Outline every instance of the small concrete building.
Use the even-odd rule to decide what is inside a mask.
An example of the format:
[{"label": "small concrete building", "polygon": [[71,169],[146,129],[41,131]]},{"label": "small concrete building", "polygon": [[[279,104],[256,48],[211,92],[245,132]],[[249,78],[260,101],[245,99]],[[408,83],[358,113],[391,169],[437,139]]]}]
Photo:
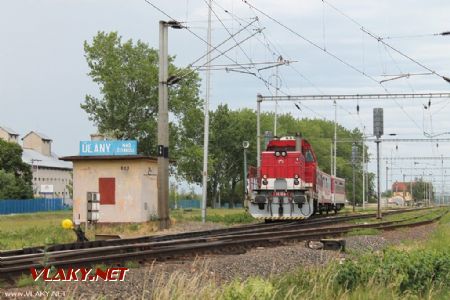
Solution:
[{"label": "small concrete building", "polygon": [[18,140],[19,134],[13,130],[7,127],[1,126],[0,127],[0,139],[2,139],[8,142],[13,142],[18,143]]},{"label": "small concrete building", "polygon": [[[152,157],[140,155],[96,155],[89,156],[84,155],[64,157],[61,160],[73,162],[73,218],[75,222],[83,223],[87,221],[88,202],[87,195],[92,192],[100,194],[99,217],[98,223],[118,223],[145,222],[157,218],[157,159]],[[111,141],[104,141],[106,144]]]}]

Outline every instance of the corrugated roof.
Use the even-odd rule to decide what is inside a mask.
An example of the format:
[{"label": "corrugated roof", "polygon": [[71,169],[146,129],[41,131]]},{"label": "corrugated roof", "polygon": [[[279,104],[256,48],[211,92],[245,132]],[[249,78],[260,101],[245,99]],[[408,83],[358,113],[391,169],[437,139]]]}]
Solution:
[{"label": "corrugated roof", "polygon": [[40,167],[56,168],[63,169],[72,169],[73,167],[71,162],[59,160],[58,156],[54,153],[52,153],[52,156],[46,156],[42,154],[37,151],[30,149],[23,149],[22,160],[26,163],[30,165],[34,165]]},{"label": "corrugated roof", "polygon": [[20,134],[16,132],[12,129],[4,126],[0,126],[0,128],[1,128],[8,133],[12,135],[18,135]]},{"label": "corrugated roof", "polygon": [[52,141],[52,139],[46,135],[42,133],[35,131],[31,131],[25,135],[22,139],[23,140],[29,135],[32,133],[34,133],[40,137],[44,140],[47,140]]}]

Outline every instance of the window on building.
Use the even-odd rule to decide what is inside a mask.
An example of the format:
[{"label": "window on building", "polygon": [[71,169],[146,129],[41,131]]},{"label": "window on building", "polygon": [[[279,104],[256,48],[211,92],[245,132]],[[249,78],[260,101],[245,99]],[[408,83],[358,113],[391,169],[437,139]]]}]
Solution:
[{"label": "window on building", "polygon": [[115,178],[99,178],[99,183],[100,203],[102,205],[114,205],[115,203]]}]

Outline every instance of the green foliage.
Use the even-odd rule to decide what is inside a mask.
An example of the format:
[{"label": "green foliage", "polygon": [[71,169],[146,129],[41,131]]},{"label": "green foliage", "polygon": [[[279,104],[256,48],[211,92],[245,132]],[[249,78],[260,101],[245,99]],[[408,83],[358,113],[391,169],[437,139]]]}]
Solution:
[{"label": "green foliage", "polygon": [[[247,212],[243,212],[243,213],[230,214],[224,215],[212,214],[208,215],[207,214],[206,221],[210,222],[219,223],[223,223],[228,225],[233,224],[241,224],[250,223],[254,222],[254,218],[248,213]],[[201,221],[201,216],[197,216],[193,219],[196,221]]]},{"label": "green foliage", "polygon": [[[207,222],[222,223],[227,225],[236,224],[241,224],[252,223],[256,220],[247,212],[243,210],[233,209],[209,209],[207,213],[206,220]],[[179,221],[201,221],[201,211],[197,209],[187,211],[179,210],[172,210],[170,215],[174,218]]]},{"label": "green foliage", "polygon": [[245,285],[242,284],[242,281],[238,280],[234,281],[225,288],[223,293],[220,299],[229,300],[252,299],[258,300],[261,299],[271,299],[275,292],[275,289],[271,282],[268,281],[261,278],[250,278],[245,281]]},{"label": "green foliage", "polygon": [[31,167],[22,161],[22,148],[17,144],[4,141],[0,139],[0,199],[25,199],[33,197],[32,184],[32,174]]},{"label": "green foliage", "polygon": [[33,286],[37,285],[41,285],[43,283],[40,281],[36,281],[29,275],[21,275],[16,281],[16,287],[20,288],[21,287]]},{"label": "green foliage", "polygon": [[58,243],[73,242],[76,240],[76,236],[72,230],[64,230],[61,226],[61,220],[72,217],[72,212],[64,211],[60,211],[58,212],[44,212],[29,214],[21,214],[0,216],[0,250],[16,249],[33,246],[42,246],[47,242],[54,242]]},{"label": "green foliage", "polygon": [[416,178],[414,182],[412,184],[412,194],[414,201],[422,201],[429,198],[429,194],[430,188],[433,189],[433,185],[429,182],[425,182],[422,178],[418,179]]},{"label": "green foliage", "polygon": [[0,236],[2,237],[0,241],[0,249],[17,249],[25,247],[46,245],[50,245],[56,243],[73,242],[76,240],[76,236],[72,231],[63,229],[59,226],[47,226],[49,227],[23,228],[25,229],[10,230],[0,229]]},{"label": "green foliage", "polygon": [[447,284],[450,280],[450,254],[440,251],[431,250],[406,252],[395,250],[390,250],[381,255],[366,255],[361,257],[356,261],[349,260],[337,269],[336,284],[341,285],[349,289],[353,289],[357,286],[372,282],[381,286],[388,285],[396,289],[401,293],[408,291],[419,294],[427,291],[435,285]]},{"label": "green foliage", "polygon": [[363,256],[356,261],[347,261],[343,264],[332,263],[325,267],[319,267],[308,269],[301,269],[286,275],[270,279],[252,278],[245,280],[236,280],[224,287],[221,299],[355,299],[408,299],[427,298],[433,296],[449,295],[450,263],[450,255],[442,251],[425,251],[422,256],[420,251],[415,251],[411,254],[393,250],[377,256],[372,254]]},{"label": "green foliage", "polygon": [[140,266],[140,264],[138,262],[134,261],[126,261],[124,265],[125,268],[139,268]]},{"label": "green foliage", "polygon": [[250,145],[247,151],[248,165],[256,165],[256,145],[255,141],[256,114],[251,109],[230,110],[227,105],[220,105],[211,115],[209,162],[208,171],[210,175],[208,184],[209,198],[217,204],[219,193],[224,201],[230,203],[230,207],[234,207],[234,203],[238,202],[242,202],[244,190],[242,185],[244,161],[242,142],[249,141]]},{"label": "green foliage", "polygon": [[[106,33],[100,31],[93,39],[91,43],[85,42],[84,47],[86,60],[90,70],[88,74],[99,87],[101,98],[90,95],[85,96],[85,102],[80,106],[89,114],[89,119],[97,125],[99,132],[103,133],[117,139],[137,139],[139,143],[139,152],[152,155],[156,155],[157,135],[158,89],[158,51],[139,40],[135,43],[131,40],[123,42],[117,32]],[[176,68],[173,63],[174,58],[169,58],[169,76],[177,74],[184,76],[180,82],[169,86],[169,110],[171,119],[170,128],[170,157],[177,160],[177,171],[189,181],[198,181],[200,161],[197,156],[201,153],[202,129],[203,115],[201,109],[202,102],[199,97],[199,84],[200,80],[197,73],[187,69]]]}]

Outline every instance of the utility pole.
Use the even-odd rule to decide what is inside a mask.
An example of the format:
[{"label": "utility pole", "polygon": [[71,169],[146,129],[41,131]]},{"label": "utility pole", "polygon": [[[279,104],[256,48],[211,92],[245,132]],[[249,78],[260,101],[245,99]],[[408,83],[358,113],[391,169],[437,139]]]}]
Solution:
[{"label": "utility pole", "polygon": [[380,203],[381,202],[380,181],[380,141],[381,143],[380,138],[383,134],[383,109],[381,108],[374,108],[373,111],[373,128],[374,136],[376,136],[376,140],[375,141],[377,148],[377,219],[382,219]]},{"label": "utility pole", "polygon": [[362,184],[362,208],[364,211],[365,207],[365,203],[366,199],[365,194],[365,181],[366,173],[365,166],[366,168],[365,159],[365,142],[364,137],[363,135],[362,153],[362,169],[363,173]]},{"label": "utility pole", "polygon": [[208,168],[208,157],[209,135],[209,112],[210,90],[210,74],[211,52],[211,18],[212,4],[212,0],[209,0],[208,5],[208,22],[207,41],[206,74],[206,91],[204,107],[204,142],[203,165],[203,170],[202,203],[202,222],[205,223],[206,221],[207,194]]},{"label": "utility pole", "polygon": [[387,196],[388,188],[388,174],[389,170],[388,163],[386,160],[386,194]]},{"label": "utility pole", "polygon": [[[275,89],[275,97],[278,97],[279,85],[279,64],[277,64],[276,67],[276,73],[275,78],[276,82]],[[274,124],[274,136],[277,136],[277,114],[278,102],[279,101],[275,100],[275,105]],[[278,62],[281,63],[283,62],[283,57],[280,55],[278,58]]]},{"label": "utility pole", "polygon": [[168,170],[169,166],[169,155],[168,151],[169,147],[168,112],[168,29],[167,22],[161,20],[159,23],[159,91],[158,114],[158,174],[157,178],[158,194],[158,214],[160,222],[159,226],[161,230],[170,227],[170,220],[168,217],[168,191],[169,187],[168,182],[169,174]]},{"label": "utility pole", "polygon": [[330,172],[332,176],[333,173],[333,143],[331,143],[330,146]]},{"label": "utility pole", "polygon": [[[335,111],[334,120],[334,131],[333,144],[334,142],[333,148],[334,146],[333,152],[334,150],[333,159],[333,170],[332,177],[336,179],[337,173],[337,128],[337,103],[335,99],[334,101],[334,107]],[[334,205],[335,201],[335,194],[333,191],[332,196],[332,202]]]},{"label": "utility pole", "polygon": [[[170,224],[169,211],[169,136],[168,103],[168,85],[170,84],[168,76],[168,29],[169,27],[177,29],[183,28],[179,22],[175,21],[159,21],[159,84],[158,89],[159,93],[158,104],[158,146],[157,150],[158,156],[158,174],[157,178],[158,194],[158,209],[159,225],[160,229],[164,229],[169,228]],[[175,80],[175,78],[171,78],[171,82]]]},{"label": "utility pole", "polygon": [[355,193],[356,195],[355,188],[355,168],[357,153],[357,149],[356,144],[353,144],[352,149],[352,176],[353,174],[352,182],[353,180],[352,184],[353,188],[352,187],[353,199],[353,213],[355,210],[356,200]]},{"label": "utility pole", "polygon": [[257,96],[257,146],[256,144],[257,148],[257,174],[259,174],[261,165],[261,128],[260,116],[262,97],[259,93]]},{"label": "utility pole", "polygon": [[244,192],[244,198],[246,198],[247,192],[247,150],[249,146],[250,145],[248,141],[243,141],[244,157],[244,176],[243,180]]},{"label": "utility pole", "polygon": [[443,205],[444,203],[444,170],[443,163],[444,165],[443,155],[441,155],[441,176],[442,180],[441,187],[441,197],[440,197],[441,199],[440,204]]}]

